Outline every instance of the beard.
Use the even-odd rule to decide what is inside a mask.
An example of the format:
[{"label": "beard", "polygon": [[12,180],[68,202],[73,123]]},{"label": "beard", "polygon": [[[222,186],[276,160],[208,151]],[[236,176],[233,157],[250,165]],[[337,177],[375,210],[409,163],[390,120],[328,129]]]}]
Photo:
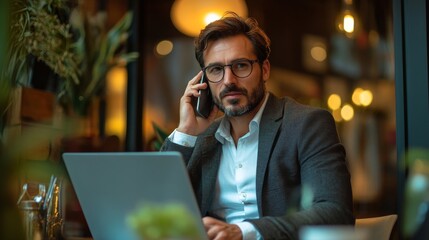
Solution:
[{"label": "beard", "polygon": [[[217,107],[229,117],[234,117],[241,116],[255,109],[263,99],[265,95],[265,85],[261,75],[258,85],[250,91],[250,95],[246,88],[238,88],[235,84],[227,86],[219,95],[219,97],[214,97],[214,102]],[[236,99],[230,100],[229,103],[232,106],[225,107],[221,100],[225,95],[230,92],[239,92],[247,98],[247,105],[240,105],[240,100]]]}]

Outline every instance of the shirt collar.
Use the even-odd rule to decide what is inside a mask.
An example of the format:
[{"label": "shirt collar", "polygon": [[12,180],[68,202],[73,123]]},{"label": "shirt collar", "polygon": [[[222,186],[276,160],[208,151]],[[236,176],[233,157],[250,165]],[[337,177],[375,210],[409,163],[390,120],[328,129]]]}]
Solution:
[{"label": "shirt collar", "polygon": [[[221,143],[222,143],[223,145],[226,140],[232,141],[232,139],[230,133],[230,122],[224,117],[221,122],[220,125],[215,134],[216,139]],[[269,94],[267,92],[264,97],[263,103],[258,111],[252,120],[250,121],[249,126],[249,132],[252,133],[258,130],[259,129],[259,125],[262,117],[262,114],[264,110],[265,109]]]}]

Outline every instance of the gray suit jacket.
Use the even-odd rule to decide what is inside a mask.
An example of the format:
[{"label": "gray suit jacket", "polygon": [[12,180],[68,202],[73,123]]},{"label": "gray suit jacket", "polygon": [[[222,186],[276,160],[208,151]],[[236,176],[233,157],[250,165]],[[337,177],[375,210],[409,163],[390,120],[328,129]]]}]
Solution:
[{"label": "gray suit jacket", "polygon": [[[352,198],[350,177],[345,158],[345,151],[339,140],[335,124],[331,115],[328,111],[303,105],[287,97],[280,99],[270,94],[260,125],[256,180],[256,194],[260,218],[247,220],[257,228],[265,240],[270,239],[298,239],[298,231],[301,226],[320,224],[354,224],[355,220],[352,211]],[[215,139],[214,135],[220,123],[218,118],[205,132],[198,136],[195,147],[186,147],[175,144],[167,139],[162,148],[163,151],[177,151],[181,152],[185,160],[201,212],[203,216],[207,216],[214,196],[216,179],[219,166],[222,147],[220,143]],[[299,206],[301,189],[311,188],[313,196],[313,203],[307,207]]]}]

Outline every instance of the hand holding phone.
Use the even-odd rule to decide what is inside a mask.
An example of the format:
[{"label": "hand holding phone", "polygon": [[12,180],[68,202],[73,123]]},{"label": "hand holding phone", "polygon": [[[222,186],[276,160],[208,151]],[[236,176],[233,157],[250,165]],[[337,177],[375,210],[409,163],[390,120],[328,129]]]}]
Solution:
[{"label": "hand holding phone", "polygon": [[205,89],[200,89],[199,91],[200,95],[196,100],[196,104],[194,105],[195,111],[198,115],[204,118],[208,118],[213,108],[214,104],[210,89],[209,90],[209,85],[205,77],[205,75],[203,72],[201,79],[200,78],[200,83],[202,83],[206,82],[207,84],[207,88]]}]

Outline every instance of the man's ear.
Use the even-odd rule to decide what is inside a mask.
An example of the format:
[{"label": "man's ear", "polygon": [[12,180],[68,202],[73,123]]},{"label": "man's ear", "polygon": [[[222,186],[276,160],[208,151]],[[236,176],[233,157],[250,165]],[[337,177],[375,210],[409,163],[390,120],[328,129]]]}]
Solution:
[{"label": "man's ear", "polygon": [[262,64],[262,77],[265,83],[269,78],[270,76],[270,63],[268,59],[266,59]]}]

